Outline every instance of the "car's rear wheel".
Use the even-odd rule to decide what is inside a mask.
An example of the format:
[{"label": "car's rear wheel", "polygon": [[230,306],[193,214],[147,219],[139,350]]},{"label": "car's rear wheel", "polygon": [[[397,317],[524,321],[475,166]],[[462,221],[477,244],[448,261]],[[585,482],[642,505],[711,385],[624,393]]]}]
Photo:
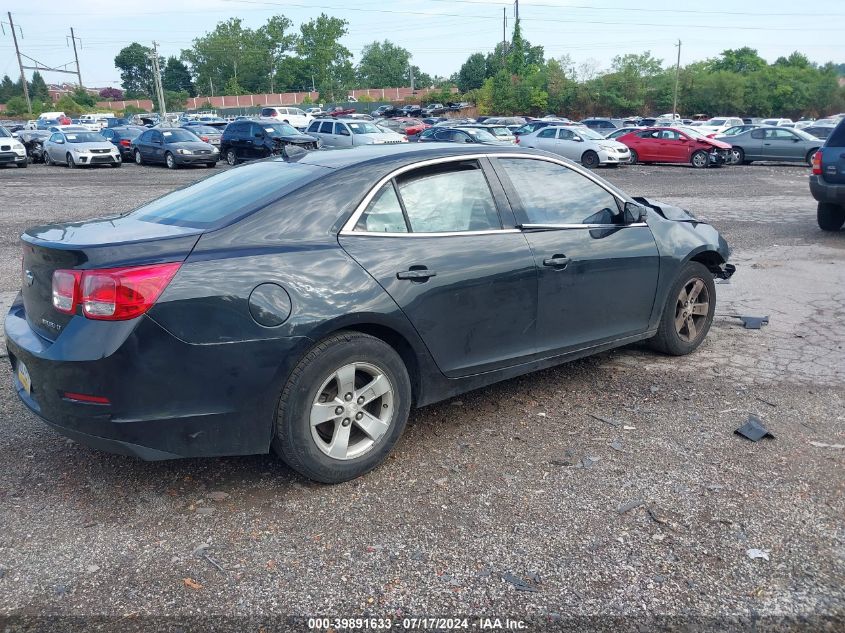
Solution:
[{"label": "car's rear wheel", "polygon": [[226,152],[226,162],[231,166],[237,166],[237,158],[234,150],[231,149]]},{"label": "car's rear wheel", "polygon": [[122,165],[122,161],[120,162],[116,162],[111,164],[111,167],[114,168],[120,168]]},{"label": "car's rear wheel", "polygon": [[56,165],[52,158],[50,154],[47,152],[44,153],[44,157],[45,163],[50,166]]},{"label": "car's rear wheel", "polygon": [[590,168],[594,168],[598,166],[600,162],[598,154],[595,151],[589,150],[582,155],[581,162],[583,166]]},{"label": "car's rear wheel", "polygon": [[168,151],[165,155],[165,163],[168,169],[175,170],[178,166],[175,160],[174,156]]},{"label": "car's rear wheel", "polygon": [[810,150],[805,157],[805,161],[807,165],[807,166],[812,167],[813,165],[813,157],[818,150],[820,148],[816,148],[811,150]]},{"label": "car's rear wheel", "polygon": [[709,159],[708,153],[702,150],[698,150],[692,154],[690,161],[692,167],[697,168],[703,168],[708,167]]},{"label": "car's rear wheel", "polygon": [[76,167],[76,164],[71,154],[67,152],[66,157],[66,166],[71,169]]},{"label": "car's rear wheel", "polygon": [[737,147],[732,147],[730,155],[733,164],[745,164],[745,160],[744,149]]},{"label": "car's rear wheel", "polygon": [[629,164],[637,164],[638,160],[638,155],[634,149],[630,149],[630,157]]},{"label": "car's rear wheel", "polygon": [[682,269],[671,288],[662,315],[657,334],[649,341],[653,348],[664,353],[677,356],[691,353],[699,346],[706,336],[711,326],[715,309],[715,285],[712,273],[702,263],[690,261]]},{"label": "car's rear wheel", "polygon": [[136,164],[141,165],[143,164],[143,160],[140,151],[136,149],[134,153],[134,159]]},{"label": "car's rear wheel", "polygon": [[216,165],[216,163],[212,162],[206,163],[206,165],[209,168],[214,168]]},{"label": "car's rear wheel", "polygon": [[823,202],[819,202],[817,208],[817,221],[820,228],[826,231],[839,231],[845,223],[845,207],[831,203]]},{"label": "car's rear wheel", "polygon": [[379,465],[393,447],[404,429],[410,409],[411,391],[407,369],[398,353],[382,340],[359,332],[345,331],[333,335],[314,346],[297,365],[283,389],[278,408],[273,449],[291,468],[312,479],[326,483],[338,483],[358,477]]}]

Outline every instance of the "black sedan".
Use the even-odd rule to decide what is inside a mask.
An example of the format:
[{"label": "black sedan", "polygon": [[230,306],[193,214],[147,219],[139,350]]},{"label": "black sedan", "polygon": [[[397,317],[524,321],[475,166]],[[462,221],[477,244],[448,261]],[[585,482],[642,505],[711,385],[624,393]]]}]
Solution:
[{"label": "black sedan", "polygon": [[140,136],[147,129],[140,126],[125,126],[119,127],[104,128],[100,132],[100,134],[118,148],[123,160],[131,160],[134,158],[132,146],[132,140]]},{"label": "black sedan", "polygon": [[295,470],[325,483],[358,477],[383,461],[402,433],[412,406],[421,407],[495,382],[641,340],[666,354],[681,355],[695,351],[709,331],[716,304],[714,277],[730,277],[729,248],[716,229],[678,208],[629,196],[573,162],[533,150],[423,143],[277,157],[232,169],[161,197],[124,216],[31,228],[21,236],[23,289],[4,320],[13,384],[21,400],[49,425],[84,444],[146,459],[276,452]]},{"label": "black sedan", "polygon": [[175,169],[181,166],[201,164],[210,167],[214,167],[219,159],[219,150],[212,145],[203,141],[195,133],[183,128],[154,128],[147,130],[131,141],[131,149],[136,163],[140,165],[150,163],[164,163],[169,169]]},{"label": "black sedan", "polygon": [[507,141],[501,141],[485,129],[468,127],[466,128],[433,127],[423,131],[419,136],[418,142],[446,142],[470,144],[493,145],[507,145],[512,147],[514,145]]}]

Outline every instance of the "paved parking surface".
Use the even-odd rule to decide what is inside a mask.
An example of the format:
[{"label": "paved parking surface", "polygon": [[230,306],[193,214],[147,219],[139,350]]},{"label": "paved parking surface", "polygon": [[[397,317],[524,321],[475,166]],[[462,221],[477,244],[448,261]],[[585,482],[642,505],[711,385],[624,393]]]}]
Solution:
[{"label": "paved parking surface", "polygon": [[[413,413],[407,432],[386,464],[364,478],[332,488],[309,483],[269,456],[145,463],[84,448],[53,433],[18,404],[8,379],[0,380],[0,614],[115,615],[123,628],[150,616],[273,615],[470,615],[529,618],[536,630],[574,616],[602,616],[588,625],[616,627],[657,616],[688,618],[735,616],[747,624],[760,618],[779,631],[784,618],[809,619],[799,630],[820,630],[825,616],[833,631],[845,626],[845,350],[845,232],[824,235],[817,227],[805,167],[754,165],[701,171],[671,166],[636,166],[598,172],[631,193],[685,206],[715,224],[731,242],[738,271],[731,283],[718,285],[717,319],[703,348],[688,358],[668,358],[634,346],[503,383]],[[207,169],[179,170],[127,165],[118,170],[70,170],[40,166],[0,171],[0,190],[10,203],[0,210],[0,299],[12,297],[20,281],[17,235],[28,225],[64,219],[80,219],[122,211],[210,173]],[[760,416],[777,438],[754,444],[732,434],[751,412]],[[770,316],[770,324],[759,331],[743,329],[734,315]],[[751,558],[748,550],[763,550],[768,558]],[[735,630],[713,620],[714,630]]]}]

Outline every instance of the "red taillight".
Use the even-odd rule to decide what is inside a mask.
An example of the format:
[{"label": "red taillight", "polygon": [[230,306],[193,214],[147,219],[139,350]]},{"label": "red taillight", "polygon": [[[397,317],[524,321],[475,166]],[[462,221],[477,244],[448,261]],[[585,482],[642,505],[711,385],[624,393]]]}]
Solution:
[{"label": "red taillight", "polygon": [[57,270],[53,272],[52,283],[52,304],[57,311],[70,314],[74,313],[79,302],[79,283],[82,273],[81,271],[71,270]]},{"label": "red taillight", "polygon": [[822,151],[820,150],[813,154],[812,159],[812,175],[822,175]]},{"label": "red taillight", "polygon": [[72,392],[62,392],[62,399],[90,404],[99,404],[106,405],[110,404],[110,400],[106,397],[90,395]]},{"label": "red taillight", "polygon": [[208,142],[208,140],[209,140],[207,136],[201,136],[200,139],[204,142]]},{"label": "red taillight", "polygon": [[130,146],[131,142],[129,139],[120,139],[119,143],[120,143],[121,146],[128,147]]},{"label": "red taillight", "polygon": [[514,141],[515,144],[519,144],[519,136],[515,136]]},{"label": "red taillight", "polygon": [[91,319],[104,320],[126,320],[142,315],[153,305],[180,267],[181,262],[133,267],[82,271],[58,270],[53,273],[53,304],[60,312],[75,313],[77,305],[81,304],[83,315]]}]

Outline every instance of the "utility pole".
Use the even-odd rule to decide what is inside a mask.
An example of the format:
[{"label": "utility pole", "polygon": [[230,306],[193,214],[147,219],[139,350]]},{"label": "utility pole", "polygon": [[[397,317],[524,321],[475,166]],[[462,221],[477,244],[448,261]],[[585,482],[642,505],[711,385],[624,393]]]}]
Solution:
[{"label": "utility pole", "polygon": [[81,75],[81,71],[78,56],[76,42],[77,38],[75,36],[73,27],[71,27],[70,30],[74,53],[79,85],[81,89],[83,86]]},{"label": "utility pole", "polygon": [[414,80],[414,76],[413,67],[409,62],[409,69],[410,77],[411,89],[413,95],[415,91]]},{"label": "utility pole", "polygon": [[677,46],[678,48],[678,53],[676,67],[676,74],[674,91],[673,106],[672,117],[673,115],[673,120],[675,119],[677,112],[678,90],[679,84],[679,72],[681,49],[681,41],[679,38]]},{"label": "utility pole", "polygon": [[519,19],[519,0],[515,0],[515,20],[518,21]]},{"label": "utility pole", "polygon": [[28,112],[32,112],[32,107],[28,89],[28,87],[23,65],[21,60],[21,56],[15,31],[15,28],[12,17],[10,12],[7,12],[9,23],[12,33],[15,48],[19,66],[22,86],[25,98],[27,104]]},{"label": "utility pole", "polygon": [[153,41],[153,48],[150,55],[153,68],[155,89],[157,94],[162,120],[166,115],[166,106],[164,96],[164,92],[161,81],[161,76],[157,48],[157,42]]},{"label": "utility pole", "polygon": [[502,51],[502,55],[503,67],[506,63],[507,43],[507,33],[506,35],[507,27],[507,17],[506,8],[503,7],[503,32]]}]

